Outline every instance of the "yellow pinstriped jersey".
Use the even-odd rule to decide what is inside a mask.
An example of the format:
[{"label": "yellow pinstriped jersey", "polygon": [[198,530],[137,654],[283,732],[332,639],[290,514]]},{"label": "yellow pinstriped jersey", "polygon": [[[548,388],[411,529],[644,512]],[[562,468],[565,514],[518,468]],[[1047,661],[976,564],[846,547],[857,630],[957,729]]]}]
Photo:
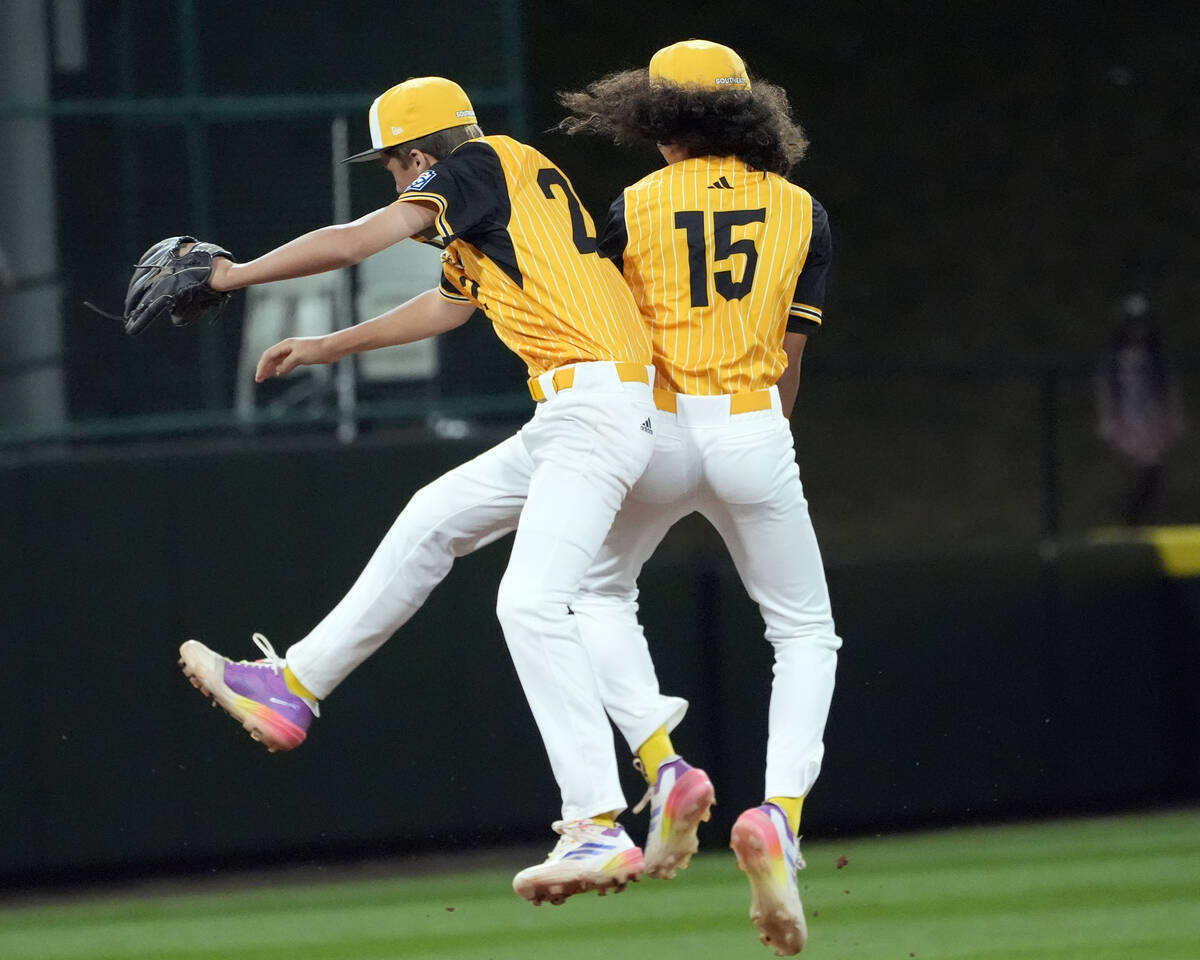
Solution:
[{"label": "yellow pinstriped jersey", "polygon": [[600,359],[650,364],[650,337],[627,285],[612,264],[598,254],[594,225],[563,172],[537,150],[504,136],[488,136],[466,142],[425,172],[396,201],[425,201],[436,206],[438,215],[430,237],[419,238],[443,248],[442,297],[476,304],[489,317],[500,339],[526,362],[531,377],[566,364]]},{"label": "yellow pinstriped jersey", "polygon": [[620,265],[652,333],[657,386],[691,395],[733,394],[765,389],[776,382],[788,365],[783,345],[785,330],[811,331],[821,324],[826,271],[832,254],[826,211],[802,188],[777,175],[756,171],[734,157],[701,157],[673,163],[628,187],[613,205],[601,242],[601,251]]}]

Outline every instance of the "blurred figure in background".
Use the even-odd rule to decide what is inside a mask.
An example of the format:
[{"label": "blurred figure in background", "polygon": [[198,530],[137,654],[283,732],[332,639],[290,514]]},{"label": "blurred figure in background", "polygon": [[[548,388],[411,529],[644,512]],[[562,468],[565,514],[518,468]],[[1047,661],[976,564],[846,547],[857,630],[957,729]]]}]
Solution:
[{"label": "blurred figure in background", "polygon": [[0,294],[7,293],[16,286],[16,279],[5,253],[3,246],[0,246]]},{"label": "blurred figure in background", "polygon": [[1127,482],[1118,506],[1122,522],[1130,526],[1145,523],[1153,511],[1161,489],[1163,465],[1170,447],[1186,431],[1178,383],[1165,357],[1160,336],[1150,316],[1148,299],[1141,293],[1131,293],[1118,304],[1117,319],[1111,339],[1096,374],[1097,433],[1123,462]]}]

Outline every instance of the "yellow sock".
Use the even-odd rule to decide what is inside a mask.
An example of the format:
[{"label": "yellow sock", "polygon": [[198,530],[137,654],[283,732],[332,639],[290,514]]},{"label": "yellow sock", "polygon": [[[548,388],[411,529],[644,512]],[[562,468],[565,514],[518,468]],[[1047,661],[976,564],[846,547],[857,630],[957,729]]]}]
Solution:
[{"label": "yellow sock", "polygon": [[766,800],[780,807],[785,813],[793,833],[799,836],[799,831],[801,811],[804,799],[803,797],[771,797]]},{"label": "yellow sock", "polygon": [[589,819],[606,828],[613,828],[615,825],[615,817],[611,812],[607,814],[595,816]]},{"label": "yellow sock", "polygon": [[303,685],[295,676],[289,667],[285,666],[283,674],[284,679],[287,686],[291,692],[299,696],[315,701],[319,699],[309,691]]},{"label": "yellow sock", "polygon": [[666,758],[676,754],[665,726],[661,726],[636,750],[643,767],[643,772],[649,784],[656,783],[659,766]]}]

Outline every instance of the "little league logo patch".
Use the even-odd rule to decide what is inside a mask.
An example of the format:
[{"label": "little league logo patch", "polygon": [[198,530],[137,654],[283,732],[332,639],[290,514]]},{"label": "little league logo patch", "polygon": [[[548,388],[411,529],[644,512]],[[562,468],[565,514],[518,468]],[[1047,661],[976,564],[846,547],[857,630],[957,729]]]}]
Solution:
[{"label": "little league logo patch", "polygon": [[426,171],[416,178],[407,190],[421,190],[437,175],[435,171],[431,169]]}]

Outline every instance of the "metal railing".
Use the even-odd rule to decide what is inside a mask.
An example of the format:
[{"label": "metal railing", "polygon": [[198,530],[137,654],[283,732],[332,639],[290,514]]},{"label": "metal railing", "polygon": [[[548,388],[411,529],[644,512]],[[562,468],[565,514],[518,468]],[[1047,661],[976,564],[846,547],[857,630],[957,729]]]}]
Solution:
[{"label": "metal railing", "polygon": [[[86,139],[95,121],[116,132],[111,149],[111,182],[98,178],[115,196],[115,221],[87,225],[88,231],[107,238],[107,251],[141,251],[150,242],[135,218],[139,199],[156,194],[159,184],[145,182],[163,166],[137,160],[136,132],[168,129],[170,142],[178,144],[183,187],[178,220],[200,236],[215,238],[214,180],[218,163],[213,151],[212,130],[215,125],[325,119],[331,126],[331,174],[323,188],[331,190],[332,223],[351,218],[346,171],[336,161],[347,154],[349,117],[365,121],[365,111],[379,90],[320,93],[215,93],[206,91],[204,72],[217,69],[205,61],[201,38],[203,7],[195,0],[176,0],[159,13],[176,29],[177,46],[171,52],[179,67],[170,75],[176,91],[168,95],[139,95],[138,56],[148,55],[133,2],[123,0],[93,15],[99,33],[110,32],[113,61],[104,96],[13,96],[11,90],[0,89],[0,130],[23,143],[31,122],[52,126],[62,141],[65,127],[76,123]],[[200,410],[161,412],[110,420],[102,416],[49,425],[0,424],[0,444],[9,446],[144,434],[222,430],[229,427],[226,371],[217,336],[203,329],[193,338],[202,382]],[[517,137],[529,136],[523,13],[521,0],[498,0],[473,11],[472,21],[491,55],[484,66],[467,64],[465,69],[494,79],[469,84],[474,105]],[[44,265],[21,272],[5,296],[22,297],[21,311],[28,311],[26,295],[39,297],[39,315],[66,298],[73,305],[96,294],[78,288],[78,277],[65,275],[49,259]],[[64,382],[69,379],[69,342],[39,348],[36,357],[0,364],[0,388],[21,391],[34,374],[43,381],[57,369]],[[354,364],[342,364],[336,378],[339,434],[348,441],[355,432]],[[0,343],[28,328],[29,317],[8,316],[0,299]],[[312,422],[311,410],[258,418],[266,422]],[[460,37],[444,34],[447,62],[461,61]],[[48,31],[42,37],[27,37],[10,49],[31,49],[29,44],[53,44]],[[352,320],[349,280],[342,293],[339,315]],[[3,240],[13,249],[25,245],[11,225]],[[114,272],[122,270],[133,254],[114,254]],[[21,22],[42,31],[49,21],[26,17]],[[83,222],[77,204],[70,217],[76,231]],[[59,323],[59,317],[38,316],[38,324]],[[152,52],[160,56],[165,38],[158,37]]]}]

